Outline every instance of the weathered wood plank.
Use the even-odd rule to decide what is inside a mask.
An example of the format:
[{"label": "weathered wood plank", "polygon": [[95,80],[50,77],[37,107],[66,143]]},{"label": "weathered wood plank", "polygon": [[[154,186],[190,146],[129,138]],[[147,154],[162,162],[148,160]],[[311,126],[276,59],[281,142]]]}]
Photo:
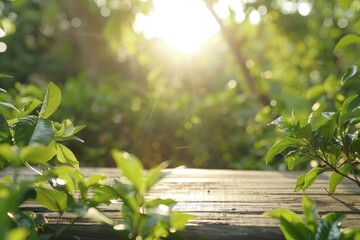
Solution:
[{"label": "weathered wood plank", "polygon": [[[297,176],[301,173],[295,172],[253,171],[219,170],[185,169],[166,169],[167,177],[154,187],[147,198],[172,198],[178,202],[174,209],[198,215],[197,219],[190,222],[183,234],[187,239],[196,239],[196,236],[203,236],[209,239],[284,239],[278,228],[278,221],[264,216],[262,213],[280,208],[287,208],[301,214],[301,203],[302,193],[293,192]],[[342,185],[338,187],[337,193],[331,196],[326,192],[328,176],[320,176],[318,181],[306,192],[318,206],[319,214],[323,215],[329,212],[337,212],[347,214],[347,218],[342,226],[360,226],[360,189],[349,181],[345,181]],[[115,239],[116,237],[108,227],[95,224],[86,219],[79,219],[76,225],[67,230],[68,234],[75,233],[79,236],[83,234],[84,239]],[[44,213],[50,223],[59,226],[66,226],[77,217],[73,214],[64,214],[60,219],[57,213],[49,212],[29,202],[24,207],[34,211]],[[96,169],[88,168],[81,169],[86,176],[96,172],[106,174],[111,178],[120,177],[118,169],[100,168]],[[122,203],[117,203],[110,206],[105,206],[100,209],[105,214],[115,220],[120,220],[119,211]],[[27,170],[22,170],[21,174],[25,176],[31,173]]]}]

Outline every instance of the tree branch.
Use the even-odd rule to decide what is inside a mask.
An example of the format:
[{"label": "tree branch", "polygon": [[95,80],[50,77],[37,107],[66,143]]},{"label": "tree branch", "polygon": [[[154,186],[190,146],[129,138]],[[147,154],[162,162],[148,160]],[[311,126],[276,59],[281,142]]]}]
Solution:
[{"label": "tree branch", "polygon": [[240,66],[246,83],[248,86],[250,91],[256,95],[263,106],[269,105],[269,101],[267,97],[259,91],[256,87],[255,80],[252,76],[249,70],[246,66],[246,60],[247,60],[240,52],[238,47],[234,36],[224,24],[213,8],[211,1],[207,0],[203,0],[207,8],[214,18],[218,24],[219,24],[222,35],[223,35],[225,40],[229,46],[233,55]]}]

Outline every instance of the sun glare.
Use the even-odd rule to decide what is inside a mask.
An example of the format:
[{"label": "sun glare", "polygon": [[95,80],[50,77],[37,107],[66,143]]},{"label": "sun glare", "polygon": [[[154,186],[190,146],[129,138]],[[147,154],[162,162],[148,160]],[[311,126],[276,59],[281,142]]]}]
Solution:
[{"label": "sun glare", "polygon": [[162,39],[174,48],[183,52],[190,53],[198,51],[204,43],[210,39],[213,35],[219,31],[219,26],[206,8],[205,3],[201,0],[154,0],[154,10],[148,15],[138,14],[134,28],[135,32],[142,32],[146,38],[150,39],[155,37]]}]

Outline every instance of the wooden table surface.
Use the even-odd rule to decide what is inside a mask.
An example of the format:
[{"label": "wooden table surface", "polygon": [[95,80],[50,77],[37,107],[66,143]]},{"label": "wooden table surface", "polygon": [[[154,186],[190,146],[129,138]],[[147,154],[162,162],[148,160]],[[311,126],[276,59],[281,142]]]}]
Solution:
[{"label": "wooden table surface", "polygon": [[[199,236],[209,239],[219,240],[230,239],[284,239],[278,227],[280,223],[276,220],[262,215],[266,212],[281,208],[287,208],[301,214],[302,192],[293,192],[299,172],[255,171],[222,170],[188,169],[168,169],[169,175],[154,187],[148,198],[172,198],[178,202],[174,209],[197,215],[197,219],[191,221],[182,233],[187,239],[195,239]],[[317,205],[320,216],[330,212],[346,213],[347,217],[343,223],[343,227],[354,226],[360,226],[360,188],[347,180],[338,188],[336,194],[330,196],[326,191],[328,180],[326,176],[320,176],[317,182],[305,192]],[[68,230],[74,232],[85,239],[114,239],[111,231],[100,225],[95,224],[85,219],[81,220],[74,226]],[[34,211],[43,212],[51,224],[66,224],[74,217],[70,214],[60,217],[55,213],[48,212],[30,205],[26,207]],[[104,173],[111,177],[119,177],[118,169],[104,168],[82,168],[82,172],[86,175],[97,173]],[[119,218],[119,205],[114,204],[100,209],[105,214],[115,220]]]}]

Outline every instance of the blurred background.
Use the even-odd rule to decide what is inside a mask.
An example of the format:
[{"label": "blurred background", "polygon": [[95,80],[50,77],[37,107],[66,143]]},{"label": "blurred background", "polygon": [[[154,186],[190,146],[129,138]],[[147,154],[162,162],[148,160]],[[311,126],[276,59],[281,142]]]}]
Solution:
[{"label": "blurred background", "polygon": [[82,166],[114,166],[109,151],[114,148],[135,154],[148,168],[168,159],[172,167],[183,165],[190,167],[244,169],[280,169],[284,167],[279,160],[269,167],[264,164],[264,157],[269,147],[276,141],[278,133],[268,123],[282,114],[294,112],[305,119],[314,108],[331,109],[335,101],[342,101],[347,92],[356,91],[360,86],[349,85],[346,89],[340,89],[339,80],[348,67],[359,58],[359,47],[352,46],[345,50],[333,51],[340,37],[352,32],[359,18],[360,1],[354,0],[347,11],[343,11],[335,0],[119,0],[18,0],[10,1],[2,0],[0,4],[0,14],[5,30],[0,30],[0,72],[14,78],[0,77],[0,87],[8,90],[10,94],[0,93],[0,99],[9,98],[20,104],[28,95],[42,99],[48,82],[52,81],[59,86],[62,92],[62,104],[56,114],[57,120],[69,118],[77,125],[82,124],[88,125],[79,135],[85,142],[72,142],[68,145],[75,153]]}]

